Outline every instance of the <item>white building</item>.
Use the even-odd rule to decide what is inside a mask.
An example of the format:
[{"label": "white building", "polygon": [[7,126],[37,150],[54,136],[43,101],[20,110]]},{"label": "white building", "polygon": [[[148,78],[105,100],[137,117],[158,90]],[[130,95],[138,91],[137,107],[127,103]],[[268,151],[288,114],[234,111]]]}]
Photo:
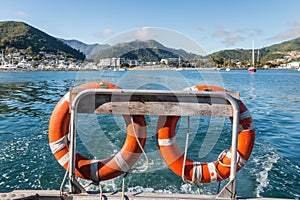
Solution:
[{"label": "white building", "polygon": [[111,66],[111,59],[110,58],[106,58],[104,59],[100,59],[99,64],[97,64],[101,67]]},{"label": "white building", "polygon": [[169,60],[167,59],[161,59],[160,63],[162,64],[166,64],[167,65]]},{"label": "white building", "polygon": [[286,64],[286,68],[292,69],[293,68],[299,68],[300,66],[300,61],[294,61],[296,62],[291,62]]},{"label": "white building", "polygon": [[138,66],[139,64],[138,60],[128,60],[129,67],[130,66]]},{"label": "white building", "polygon": [[109,66],[114,67],[120,67],[123,62],[124,64],[124,59],[122,58],[103,58],[105,59],[100,59],[99,64],[100,67],[105,67]]},{"label": "white building", "polygon": [[179,61],[179,58],[167,58],[165,59],[161,59],[160,63],[165,63],[167,65],[170,63],[174,63],[174,64],[178,65]]}]

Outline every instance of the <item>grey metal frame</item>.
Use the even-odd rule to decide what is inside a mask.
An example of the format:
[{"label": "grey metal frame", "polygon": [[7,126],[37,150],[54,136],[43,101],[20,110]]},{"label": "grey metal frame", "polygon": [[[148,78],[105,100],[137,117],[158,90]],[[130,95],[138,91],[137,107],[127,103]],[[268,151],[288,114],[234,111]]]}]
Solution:
[{"label": "grey metal frame", "polygon": [[[202,92],[188,91],[177,91],[155,90],[146,90],[104,89],[86,89],[81,91],[71,91],[71,101],[70,136],[70,146],[69,175],[70,189],[69,187],[71,193],[82,193],[86,191],[83,188],[78,182],[75,177],[75,166],[76,144],[76,134],[77,120],[78,106],[82,100],[88,96],[94,96],[95,99],[100,98],[103,96],[124,97],[136,96],[142,104],[149,98],[154,96],[159,98],[160,100],[164,100],[168,101],[169,98],[175,96],[179,99],[184,98],[188,99],[187,102],[189,102],[191,98],[203,99],[222,99],[226,101],[226,105],[230,105],[232,109],[232,140],[232,148],[231,167],[230,172],[229,181],[220,192],[216,197],[216,199],[236,199],[236,194],[235,190],[236,186],[236,178],[237,144],[238,131],[239,117],[239,106],[238,99],[233,97],[231,94],[222,92],[212,92],[206,91]],[[139,114],[141,113],[135,113],[133,109],[129,110],[131,115]],[[187,116],[193,115],[193,113],[187,113]],[[215,102],[212,101],[207,103],[209,104]],[[175,116],[179,113],[174,113]],[[152,115],[154,113],[149,113]]]}]

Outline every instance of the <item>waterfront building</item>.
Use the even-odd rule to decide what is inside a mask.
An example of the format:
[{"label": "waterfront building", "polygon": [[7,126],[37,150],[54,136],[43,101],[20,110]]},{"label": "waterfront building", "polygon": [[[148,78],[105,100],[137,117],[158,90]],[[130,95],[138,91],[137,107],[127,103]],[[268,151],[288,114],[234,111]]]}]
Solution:
[{"label": "waterfront building", "polygon": [[125,61],[124,58],[117,57],[119,58],[111,57],[113,58],[108,58],[100,59],[99,62],[99,66],[102,67],[108,67],[106,66],[115,67],[120,67],[122,63],[126,62]]},{"label": "waterfront building", "polygon": [[300,66],[300,61],[293,61],[295,62],[291,62],[286,64],[286,68],[292,69],[299,68]]}]

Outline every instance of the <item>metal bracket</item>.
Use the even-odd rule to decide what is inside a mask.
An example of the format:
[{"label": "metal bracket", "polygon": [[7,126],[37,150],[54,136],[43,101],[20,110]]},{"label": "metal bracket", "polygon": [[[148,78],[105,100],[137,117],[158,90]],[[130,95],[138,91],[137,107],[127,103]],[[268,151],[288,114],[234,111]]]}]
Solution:
[{"label": "metal bracket", "polygon": [[216,199],[236,199],[236,193],[235,189],[236,181],[234,178],[234,180],[230,180],[224,187],[217,196]]},{"label": "metal bracket", "polygon": [[75,176],[72,176],[69,181],[70,187],[70,192],[74,194],[87,193],[87,192],[82,186],[74,177]]}]

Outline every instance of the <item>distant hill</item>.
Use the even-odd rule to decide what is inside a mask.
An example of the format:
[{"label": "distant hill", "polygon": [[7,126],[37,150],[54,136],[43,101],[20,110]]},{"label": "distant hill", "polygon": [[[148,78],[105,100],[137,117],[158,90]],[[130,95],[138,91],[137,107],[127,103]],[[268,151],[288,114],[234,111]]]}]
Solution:
[{"label": "distant hill", "polygon": [[76,40],[71,40],[59,39],[62,41],[73,48],[76,49],[85,54],[87,59],[92,59],[103,52],[104,51],[110,48],[111,48],[111,46],[106,44],[103,45],[99,44],[86,44],[80,41]]},{"label": "distant hill", "polygon": [[159,61],[163,58],[178,57],[180,56],[185,59],[192,59],[199,55],[189,53],[182,49],[175,49],[166,47],[160,43],[154,40],[142,41],[138,40],[130,42],[119,43],[113,46],[108,45],[106,44],[102,45],[98,44],[91,44],[93,45],[86,44],[77,40],[68,40],[60,39],[64,42],[73,48],[79,50],[85,54],[87,59],[92,59],[97,62],[101,58],[118,57],[122,57],[128,59],[134,59],[146,61]]},{"label": "distant hill", "polygon": [[133,60],[137,60],[154,62],[158,62],[163,58],[177,58],[180,56],[177,54],[175,54],[169,51],[164,50],[160,49],[152,48],[140,48],[142,49],[137,49],[126,53],[122,55],[123,58]]},{"label": "distant hill", "polygon": [[[82,60],[86,58],[98,62],[100,58],[115,57],[124,57],[130,59],[134,59],[146,61],[158,61],[163,58],[176,57],[181,57],[184,59],[191,59],[198,58],[200,55],[189,53],[182,49],[169,48],[154,40],[142,41],[136,40],[136,41],[120,43],[113,46],[97,44],[86,44],[77,40],[67,40],[55,38],[23,22],[9,21],[0,22],[0,49],[4,49],[7,52],[14,52],[17,50],[24,52],[24,54],[38,57],[40,52],[51,52],[57,55],[61,55]],[[300,50],[300,38],[290,40],[259,49],[260,61],[262,63],[266,61],[285,56],[287,52],[291,51]],[[227,60],[250,61],[251,59],[251,49],[233,49],[229,50],[222,50],[208,55],[215,61]]]},{"label": "distant hill", "polygon": [[[283,42],[279,44],[275,44],[268,47],[266,47],[259,49],[255,49],[256,53],[255,56],[257,56],[257,50],[259,50],[260,58],[261,62],[265,62],[276,58],[280,58],[284,56],[286,52],[294,51],[296,50],[300,50],[300,38],[296,38],[288,41]],[[241,60],[239,61],[247,60],[251,60],[252,53],[252,49],[233,49],[231,50],[223,50],[210,54],[210,57],[215,58],[222,58],[228,60]]]},{"label": "distant hill", "polygon": [[58,55],[64,55],[68,57],[72,57],[81,60],[85,60],[85,55],[77,50],[69,46],[63,42],[35,28],[27,24],[22,22],[10,21],[6,21],[4,22],[0,22],[0,49],[9,49],[9,51],[20,50],[24,51],[28,54],[38,55],[40,51],[47,52],[52,52]]},{"label": "distant hill", "polygon": [[153,61],[151,62],[159,61],[163,58],[177,57],[181,56],[185,59],[192,59],[196,56],[198,56],[196,54],[188,53],[185,51],[181,49],[174,49],[166,47],[160,43],[154,40],[150,40],[146,41],[134,40],[136,41],[121,43],[117,44],[110,48],[104,51],[97,56],[96,55],[95,60],[99,60],[100,58],[117,57],[123,57],[129,59],[135,59],[145,61]]},{"label": "distant hill", "polygon": [[300,50],[300,38],[295,38],[297,39],[294,39],[280,43],[281,44],[275,44],[271,46],[263,48],[262,49],[263,51],[268,52],[275,52],[277,51],[282,52],[286,52],[291,51]]},{"label": "distant hill", "polygon": [[216,52],[213,53],[209,55],[210,57],[215,58],[222,58],[227,60],[231,59],[232,60],[250,60],[251,58],[251,54],[252,50],[237,49],[234,49],[230,50],[223,50]]}]

